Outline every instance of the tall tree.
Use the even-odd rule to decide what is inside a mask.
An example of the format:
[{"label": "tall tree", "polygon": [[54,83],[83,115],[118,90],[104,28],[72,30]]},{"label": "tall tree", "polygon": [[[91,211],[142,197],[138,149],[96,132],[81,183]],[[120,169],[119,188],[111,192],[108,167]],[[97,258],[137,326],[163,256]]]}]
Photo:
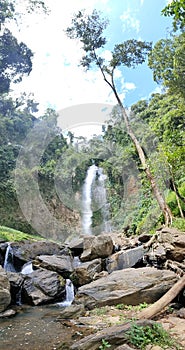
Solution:
[{"label": "tall tree", "polygon": [[103,35],[103,32],[109,22],[101,18],[100,14],[94,9],[91,15],[86,15],[84,10],[79,12],[73,17],[71,26],[66,29],[67,36],[72,39],[79,39],[85,54],[82,58],[81,65],[87,69],[89,69],[93,63],[98,67],[104,80],[109,86],[113,92],[118,104],[120,107],[122,115],[126,128],[127,132],[135,146],[143,169],[144,170],[151,185],[155,197],[163,213],[165,220],[165,224],[168,225],[172,223],[172,214],[170,209],[166,203],[162,193],[161,193],[149,167],[144,151],[131,126],[128,115],[119,95],[118,90],[116,86],[114,77],[116,68],[122,65],[129,68],[135,68],[138,64],[142,64],[145,60],[147,55],[151,49],[151,43],[134,40],[128,40],[120,44],[116,44],[112,52],[112,58],[107,64],[105,61],[98,53],[99,49],[102,49],[106,43],[106,39]]}]

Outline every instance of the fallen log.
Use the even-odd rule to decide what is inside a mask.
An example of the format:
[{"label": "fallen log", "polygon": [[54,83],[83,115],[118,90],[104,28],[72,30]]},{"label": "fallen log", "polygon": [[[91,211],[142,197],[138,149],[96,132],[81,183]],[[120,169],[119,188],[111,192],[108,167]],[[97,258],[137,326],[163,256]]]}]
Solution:
[{"label": "fallen log", "polygon": [[[70,348],[72,350],[98,350],[102,344],[102,338],[106,341],[111,345],[111,349],[116,349],[118,345],[122,345],[123,343],[128,341],[126,333],[127,333],[130,328],[132,324],[131,322],[127,322],[122,325],[114,326],[104,329],[86,337],[74,343]],[[151,326],[156,323],[155,322],[151,320],[140,320],[134,322],[139,326]]]},{"label": "fallen log", "polygon": [[185,289],[185,273],[184,276],[179,279],[173,286],[170,290],[169,290],[157,301],[153,304],[147,308],[139,312],[136,316],[137,319],[151,319],[163,310],[163,308],[167,306],[180,292],[184,287]]}]

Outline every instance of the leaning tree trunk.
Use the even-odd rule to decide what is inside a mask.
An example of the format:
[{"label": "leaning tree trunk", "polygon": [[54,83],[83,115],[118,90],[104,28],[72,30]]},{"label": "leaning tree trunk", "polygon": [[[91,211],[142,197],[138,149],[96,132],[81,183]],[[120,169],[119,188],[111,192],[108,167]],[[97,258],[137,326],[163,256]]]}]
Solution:
[{"label": "leaning tree trunk", "polygon": [[156,181],[154,177],[151,172],[146,160],[146,157],[142,148],[139,142],[130,125],[128,116],[121,100],[117,92],[114,82],[114,78],[113,76],[115,67],[113,67],[112,72],[108,72],[111,78],[111,82],[106,78],[105,72],[103,68],[99,62],[96,55],[95,51],[94,50],[94,55],[98,66],[103,76],[104,80],[109,86],[112,90],[121,109],[124,122],[126,127],[127,133],[130,137],[134,144],[138,154],[141,164],[150,183],[153,193],[164,216],[165,221],[165,225],[168,226],[172,224],[172,220],[173,218],[172,213],[163,196],[157,185]]},{"label": "leaning tree trunk", "polygon": [[168,226],[173,223],[172,222],[172,213],[165,200],[160,190],[159,189],[155,179],[151,172],[146,160],[146,157],[142,148],[139,141],[138,140],[131,127],[129,121],[128,116],[122,103],[117,93],[116,89],[114,85],[113,76],[112,77],[112,82],[111,86],[122,112],[123,119],[126,127],[127,132],[134,144],[136,149],[142,166],[149,181],[154,195],[159,205],[159,206],[163,213],[165,221],[165,225]]}]

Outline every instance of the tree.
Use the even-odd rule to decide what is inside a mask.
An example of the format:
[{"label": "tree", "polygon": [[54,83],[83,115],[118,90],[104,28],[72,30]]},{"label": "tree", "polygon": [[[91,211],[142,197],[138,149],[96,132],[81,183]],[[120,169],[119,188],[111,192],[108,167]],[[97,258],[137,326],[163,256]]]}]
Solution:
[{"label": "tree", "polygon": [[164,215],[166,225],[172,224],[172,214],[170,209],[167,205],[163,196],[159,189],[155,180],[151,172],[145,155],[141,145],[132,129],[128,115],[119,96],[118,90],[115,83],[114,75],[116,68],[122,65],[131,68],[135,68],[138,64],[142,64],[145,60],[147,55],[151,49],[151,43],[134,40],[128,40],[120,44],[115,45],[114,49],[112,52],[112,58],[107,64],[97,51],[103,48],[106,43],[106,39],[102,34],[108,23],[107,20],[101,18],[99,13],[95,10],[93,11],[91,15],[86,15],[84,10],[78,12],[72,19],[71,27],[66,28],[66,32],[67,36],[72,39],[79,39],[85,54],[82,58],[81,65],[87,69],[88,69],[94,64],[99,68],[104,80],[109,86],[113,92],[121,111],[127,132],[135,146],[143,169],[151,185],[155,197]]},{"label": "tree", "polygon": [[153,74],[154,80],[158,83],[162,84],[167,87],[174,91],[180,92],[185,97],[185,83],[184,79],[185,69],[185,61],[184,57],[185,43],[185,33],[173,37],[169,39],[162,39],[157,42],[149,55],[149,67],[153,70]]},{"label": "tree", "polygon": [[8,29],[5,29],[4,33],[0,37],[0,93],[7,93],[10,87],[10,83],[12,82],[16,83],[21,81],[24,74],[29,74],[32,69],[32,63],[31,59],[33,54],[29,48],[23,43],[18,43],[17,39],[16,39]]},{"label": "tree", "polygon": [[173,25],[175,30],[177,30],[179,28],[183,30],[183,29],[185,26],[185,4],[184,0],[173,0],[162,10],[162,14],[164,14],[164,16],[172,16],[173,18]]},{"label": "tree", "polygon": [[[17,18],[16,7],[16,0],[0,0],[0,31],[1,29],[3,24],[9,20]],[[43,0],[24,0],[24,5],[26,2],[26,9],[28,13],[34,12],[37,10],[41,10],[45,12],[49,11],[48,10]],[[20,12],[19,15],[20,17]]]}]

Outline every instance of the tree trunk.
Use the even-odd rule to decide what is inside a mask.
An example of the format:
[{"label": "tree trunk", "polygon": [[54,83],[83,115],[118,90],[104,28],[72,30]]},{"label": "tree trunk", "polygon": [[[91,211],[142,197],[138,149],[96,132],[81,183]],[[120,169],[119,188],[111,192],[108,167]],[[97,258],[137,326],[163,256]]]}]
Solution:
[{"label": "tree trunk", "polygon": [[170,209],[165,201],[165,200],[157,185],[156,181],[151,172],[147,163],[145,155],[143,150],[139,142],[130,126],[127,114],[119,98],[119,103],[122,110],[122,113],[128,134],[132,140],[136,148],[142,166],[150,183],[153,193],[159,205],[159,206],[163,213],[165,220],[165,225],[168,226],[172,224],[172,214]]},{"label": "tree trunk", "polygon": [[[102,67],[101,68],[101,64],[97,63],[97,64],[100,69],[105,81],[110,87],[111,88],[120,107],[122,112],[123,120],[125,124],[127,132],[134,144],[138,154],[141,164],[150,183],[153,193],[164,216],[165,222],[165,226],[168,226],[172,224],[172,220],[173,218],[172,213],[157,185],[156,181],[151,172],[146,160],[146,157],[142,148],[139,142],[130,125],[128,116],[121,100],[117,92],[114,82],[114,76],[113,78],[115,66],[113,69],[111,73],[109,73],[111,77],[111,82],[107,79],[104,71]],[[95,56],[97,60],[96,53],[95,55]]]},{"label": "tree trunk", "polygon": [[157,301],[153,304],[147,308],[141,311],[137,316],[138,319],[151,319],[156,315],[161,312],[163,308],[167,306],[179,293],[185,286],[185,275],[175,283],[172,288]]}]

